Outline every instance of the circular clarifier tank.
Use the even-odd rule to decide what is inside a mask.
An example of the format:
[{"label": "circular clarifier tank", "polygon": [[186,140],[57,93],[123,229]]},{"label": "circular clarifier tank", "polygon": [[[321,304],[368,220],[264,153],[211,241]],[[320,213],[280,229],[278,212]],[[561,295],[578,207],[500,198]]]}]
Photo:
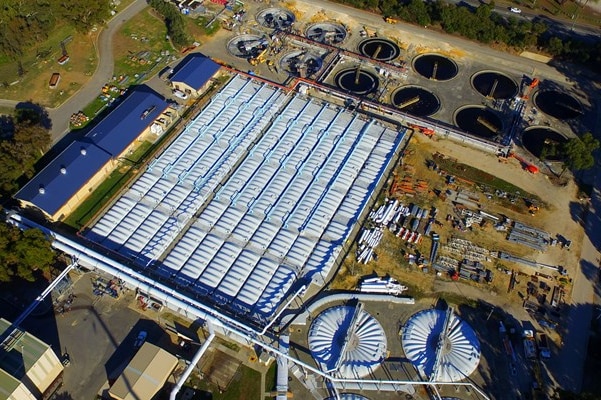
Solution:
[{"label": "circular clarifier tank", "polygon": [[537,127],[531,127],[525,130],[522,135],[522,145],[531,153],[540,159],[544,152],[544,160],[557,161],[561,158],[556,154],[557,148],[568,141],[568,140],[565,136],[553,129],[545,126],[539,126]]},{"label": "circular clarifier tank", "polygon": [[517,95],[518,91],[518,85],[512,78],[502,73],[495,71],[482,71],[473,75],[471,81],[472,87],[477,91],[484,96],[496,99],[508,99]]},{"label": "circular clarifier tank", "polygon": [[341,89],[357,95],[365,95],[374,92],[379,87],[379,81],[376,75],[368,71],[362,70],[358,67],[340,71],[336,74],[335,81],[336,85]]},{"label": "circular clarifier tank", "polygon": [[306,37],[311,40],[330,45],[342,43],[347,38],[347,30],[340,24],[329,22],[323,22],[310,25],[305,32]]},{"label": "circular clarifier tank", "polygon": [[424,54],[415,58],[413,62],[413,67],[417,73],[431,80],[444,81],[454,78],[458,73],[458,66],[452,59],[438,54]]},{"label": "circular clarifier tank", "polygon": [[244,34],[246,35],[240,35],[233,38],[228,42],[227,46],[228,50],[233,56],[242,58],[255,57],[263,50],[267,47],[267,40],[263,37],[256,35]]},{"label": "circular clarifier tank", "polygon": [[503,126],[501,119],[492,111],[482,106],[477,106],[466,106],[457,110],[454,116],[454,119],[456,126],[469,133],[476,136],[487,139],[491,139],[501,133]]},{"label": "circular clarifier tank", "polygon": [[582,115],[583,111],[581,103],[574,97],[564,92],[553,90],[544,90],[536,93],[534,100],[535,105],[544,113],[560,120],[566,120],[573,119]]},{"label": "circular clarifier tank", "polygon": [[285,29],[291,26],[295,22],[295,18],[294,14],[290,11],[285,9],[280,8],[270,7],[259,12],[256,17],[257,22],[263,26],[268,28],[275,29]]},{"label": "circular clarifier tank", "polygon": [[310,352],[322,371],[327,371],[336,377],[357,379],[373,373],[380,365],[386,357],[387,342],[385,333],[379,322],[370,314],[362,308],[344,305],[329,308],[320,313],[313,321],[309,330],[308,345]]},{"label": "circular clarifier tank", "polygon": [[417,86],[406,86],[398,89],[391,95],[391,101],[394,106],[403,112],[416,116],[428,116],[434,114],[439,110],[441,105],[440,101],[436,95],[424,88]]},{"label": "circular clarifier tank", "polygon": [[365,56],[380,61],[390,61],[396,58],[400,55],[400,49],[398,45],[390,40],[378,38],[371,38],[362,41],[358,47],[360,53]]}]

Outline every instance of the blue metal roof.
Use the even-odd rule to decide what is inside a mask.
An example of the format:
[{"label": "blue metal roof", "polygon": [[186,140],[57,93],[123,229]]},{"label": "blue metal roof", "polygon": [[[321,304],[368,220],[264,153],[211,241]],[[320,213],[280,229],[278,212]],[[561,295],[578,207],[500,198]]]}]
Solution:
[{"label": "blue metal roof", "polygon": [[173,74],[169,79],[173,82],[182,82],[191,87],[197,90],[203,87],[206,83],[219,69],[220,65],[203,55],[198,53],[194,53],[187,56],[178,66]]},{"label": "blue metal roof", "polygon": [[74,195],[112,158],[120,155],[169,105],[162,98],[145,85],[135,89],[124,99],[101,121],[82,138],[73,142],[20,190],[15,196],[18,199],[30,202],[50,215],[54,214]]},{"label": "blue metal roof", "polygon": [[117,156],[139,136],[168,106],[164,99],[159,95],[146,86],[140,86],[136,88],[101,121],[89,132],[84,136],[88,139],[112,155]]}]

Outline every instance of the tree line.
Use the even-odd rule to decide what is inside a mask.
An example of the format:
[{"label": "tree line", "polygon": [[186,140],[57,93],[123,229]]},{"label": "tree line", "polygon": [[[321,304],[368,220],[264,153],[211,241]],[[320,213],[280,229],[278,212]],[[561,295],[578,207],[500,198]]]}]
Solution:
[{"label": "tree line", "polygon": [[167,33],[173,45],[177,47],[184,47],[190,43],[190,39],[187,33],[184,18],[179,9],[172,3],[161,0],[149,0],[149,5],[163,16],[167,30]]},{"label": "tree line", "polygon": [[[48,149],[51,143],[50,128],[50,122],[46,110],[36,104],[27,104],[14,110],[13,115],[0,117],[0,199],[4,204],[16,192],[22,181],[31,178],[35,172],[35,164]],[[35,280],[37,271],[47,271],[54,261],[55,256],[50,243],[40,230],[34,229],[23,231],[2,221],[0,225],[0,282],[8,282],[16,278],[20,278],[29,281]]]},{"label": "tree line", "polygon": [[65,23],[74,27],[77,31],[86,32],[95,24],[101,23],[108,18],[110,10],[109,0],[71,0],[67,1],[59,0],[5,0],[0,8],[0,54],[15,60],[32,47],[46,40],[57,25]]},{"label": "tree line", "polygon": [[0,282],[10,282],[16,278],[20,278],[31,282],[36,280],[36,273],[47,272],[55,260],[55,254],[51,247],[51,244],[40,229],[31,229],[24,231],[5,222],[0,222]]},{"label": "tree line", "polygon": [[456,34],[484,43],[502,43],[520,49],[537,47],[550,54],[566,61],[575,62],[588,65],[592,68],[601,68],[601,41],[585,42],[570,38],[562,38],[549,34],[547,23],[540,21],[533,22],[523,19],[518,19],[512,16],[508,18],[494,12],[494,2],[483,3],[474,8],[452,4],[439,0],[431,2],[420,0],[336,0],[351,6],[376,12],[388,17],[392,17],[423,26],[437,26],[447,33]]},{"label": "tree line", "polygon": [[3,116],[0,121],[0,199],[7,199],[18,190],[20,180],[31,178],[35,171],[35,164],[49,148],[51,144],[50,124],[46,110],[36,104],[30,104],[23,108],[16,109],[13,116]]}]

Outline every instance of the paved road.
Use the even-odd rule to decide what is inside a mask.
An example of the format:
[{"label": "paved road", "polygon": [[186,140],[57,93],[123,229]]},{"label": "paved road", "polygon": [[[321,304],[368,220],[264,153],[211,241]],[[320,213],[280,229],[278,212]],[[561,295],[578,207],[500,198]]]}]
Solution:
[{"label": "paved road", "polygon": [[[542,20],[553,26],[554,31],[559,33],[560,31],[565,35],[574,36],[580,38],[588,37],[593,38],[597,36],[601,28],[598,26],[594,26],[585,22],[579,22],[577,16],[573,19],[562,18],[540,11],[532,11],[527,8],[523,8],[522,13],[517,14],[510,11],[510,5],[516,5],[510,2],[497,2],[494,8],[495,12],[506,17],[512,16],[518,19],[537,20]],[[457,4],[468,4],[475,8],[480,5],[480,1],[470,0],[447,0],[447,2]],[[584,14],[586,10],[576,12]],[[593,8],[592,1],[588,6]]]},{"label": "paved road", "polygon": [[53,123],[53,127],[51,133],[53,142],[59,141],[69,129],[69,120],[71,115],[79,111],[97,97],[101,92],[103,85],[107,83],[113,75],[114,65],[114,60],[112,48],[112,42],[114,34],[121,26],[126,21],[134,16],[147,6],[146,0],[135,0],[131,5],[111,19],[100,34],[96,44],[96,49],[99,62],[96,71],[90,80],[73,96],[59,107],[54,109],[49,109],[49,114]]}]

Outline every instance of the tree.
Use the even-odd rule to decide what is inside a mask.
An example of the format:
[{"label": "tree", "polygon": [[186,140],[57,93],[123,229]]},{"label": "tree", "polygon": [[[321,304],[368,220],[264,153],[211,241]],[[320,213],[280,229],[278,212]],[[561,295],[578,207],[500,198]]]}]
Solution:
[{"label": "tree", "polygon": [[27,111],[19,110],[15,111],[15,115],[12,119],[13,127],[13,131],[8,133],[8,137],[0,141],[0,196],[5,196],[12,195],[17,188],[17,181],[23,175],[28,178],[32,176],[34,172],[34,164],[49,147],[51,143],[51,137],[48,129],[43,125],[49,125],[45,111],[38,105],[39,109],[33,111],[29,108]]},{"label": "tree", "polygon": [[150,0],[149,2],[150,6],[163,16],[167,30],[167,33],[172,42],[175,46],[182,47],[186,46],[190,41],[185,29],[185,22],[181,13],[175,5],[161,0]]},{"label": "tree", "polygon": [[17,228],[4,222],[0,222],[0,282],[8,282],[12,280],[16,277],[29,281],[35,280],[35,272],[39,270],[43,271],[48,269],[53,263],[55,259],[55,255],[51,247],[51,244],[40,230],[36,229],[32,229],[22,232]]},{"label": "tree", "polygon": [[591,168],[594,164],[594,158],[592,153],[599,147],[599,141],[593,137],[593,136],[590,132],[583,135],[582,138],[573,138],[566,142],[562,147],[562,155],[564,156],[565,162],[564,160],[565,167],[575,170],[585,170]]}]

